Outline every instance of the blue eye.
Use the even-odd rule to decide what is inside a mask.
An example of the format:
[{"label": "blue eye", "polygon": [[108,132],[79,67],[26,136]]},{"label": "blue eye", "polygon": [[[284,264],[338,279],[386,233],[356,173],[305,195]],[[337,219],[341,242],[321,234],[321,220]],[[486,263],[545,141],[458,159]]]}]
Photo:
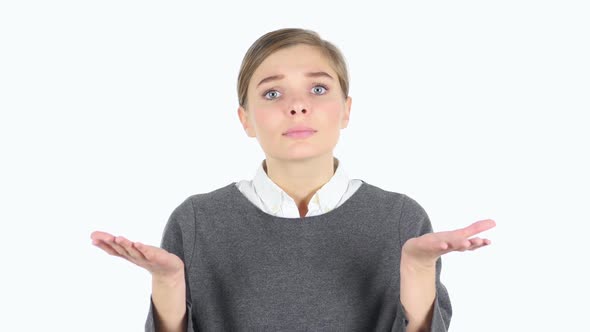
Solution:
[{"label": "blue eye", "polygon": [[[321,95],[326,93],[328,90],[328,88],[322,85],[317,85],[311,90],[315,92],[314,93],[318,91],[319,90],[320,93],[317,93]],[[322,94],[322,88],[324,92]],[[319,87],[321,89],[318,89]]]},{"label": "blue eye", "polygon": [[[276,90],[268,90],[268,91],[264,93],[263,97],[266,99],[271,100],[278,98],[278,96],[281,94]],[[273,93],[277,96],[270,97],[269,99],[269,94],[270,94]]]},{"label": "blue eye", "polygon": [[[281,96],[281,94],[278,90],[270,89],[272,90],[268,90],[263,93],[263,98],[267,99],[268,100],[272,100],[276,99]],[[321,84],[316,84],[312,89],[312,93],[316,94],[317,95],[322,95],[326,93],[329,89],[325,86]]]}]

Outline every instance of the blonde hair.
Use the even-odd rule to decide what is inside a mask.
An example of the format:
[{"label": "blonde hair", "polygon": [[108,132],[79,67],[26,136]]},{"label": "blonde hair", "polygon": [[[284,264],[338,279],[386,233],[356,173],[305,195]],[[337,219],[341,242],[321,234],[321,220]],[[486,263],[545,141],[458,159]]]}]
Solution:
[{"label": "blonde hair", "polygon": [[247,100],[248,86],[254,72],[265,59],[273,53],[281,49],[300,44],[304,44],[316,47],[328,58],[332,65],[332,69],[336,72],[344,97],[348,97],[349,85],[348,71],[344,57],[338,48],[328,41],[321,39],[318,33],[311,30],[295,28],[285,28],[266,33],[255,41],[250,47],[243,58],[238,77],[237,86],[238,100],[240,106],[245,107]]}]

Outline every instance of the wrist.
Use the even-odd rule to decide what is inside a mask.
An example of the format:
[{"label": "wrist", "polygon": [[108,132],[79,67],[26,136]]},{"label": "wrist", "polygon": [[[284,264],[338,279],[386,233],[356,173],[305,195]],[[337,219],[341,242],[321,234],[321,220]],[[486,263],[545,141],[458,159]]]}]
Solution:
[{"label": "wrist", "polygon": [[185,280],[184,271],[183,269],[170,273],[163,274],[157,273],[152,273],[152,283],[163,286],[172,287],[180,285],[185,286]]},{"label": "wrist", "polygon": [[400,269],[408,272],[419,273],[429,273],[435,271],[436,267],[436,260],[428,259],[419,259],[411,256],[407,254],[402,251],[401,259],[400,264]]}]

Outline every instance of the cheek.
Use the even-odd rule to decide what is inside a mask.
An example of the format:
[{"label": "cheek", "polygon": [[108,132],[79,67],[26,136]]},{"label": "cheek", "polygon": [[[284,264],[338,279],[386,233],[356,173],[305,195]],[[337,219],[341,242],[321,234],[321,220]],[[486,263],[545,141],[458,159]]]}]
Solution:
[{"label": "cheek", "polygon": [[279,113],[275,110],[271,108],[257,108],[254,112],[255,122],[257,127],[259,131],[267,131],[271,130],[276,127],[279,122],[280,124],[280,118]]},{"label": "cheek", "polygon": [[322,104],[317,104],[315,108],[317,115],[322,116],[325,120],[327,122],[331,124],[335,127],[339,125],[340,118],[344,110],[344,106],[342,102],[338,100],[328,100],[321,103]]}]

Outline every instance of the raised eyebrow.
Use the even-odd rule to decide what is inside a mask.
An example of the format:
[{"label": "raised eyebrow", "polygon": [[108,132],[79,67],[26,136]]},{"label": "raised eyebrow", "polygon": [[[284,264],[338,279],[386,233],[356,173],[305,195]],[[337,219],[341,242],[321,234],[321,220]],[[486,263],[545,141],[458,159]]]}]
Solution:
[{"label": "raised eyebrow", "polygon": [[[257,85],[258,88],[261,84],[267,83],[273,81],[280,80],[284,78],[284,75],[280,74],[281,75],[273,75],[265,78],[260,81]],[[333,77],[327,73],[322,71],[318,72],[309,72],[304,75],[307,77],[325,77],[333,80]]]},{"label": "raised eyebrow", "polygon": [[322,71],[318,72],[310,72],[305,74],[306,77],[325,77],[333,80],[333,77],[327,73]]},{"label": "raised eyebrow", "polygon": [[275,75],[264,78],[260,81],[257,86],[258,87],[262,84],[273,81],[282,79],[283,77],[284,79],[284,75]]}]

